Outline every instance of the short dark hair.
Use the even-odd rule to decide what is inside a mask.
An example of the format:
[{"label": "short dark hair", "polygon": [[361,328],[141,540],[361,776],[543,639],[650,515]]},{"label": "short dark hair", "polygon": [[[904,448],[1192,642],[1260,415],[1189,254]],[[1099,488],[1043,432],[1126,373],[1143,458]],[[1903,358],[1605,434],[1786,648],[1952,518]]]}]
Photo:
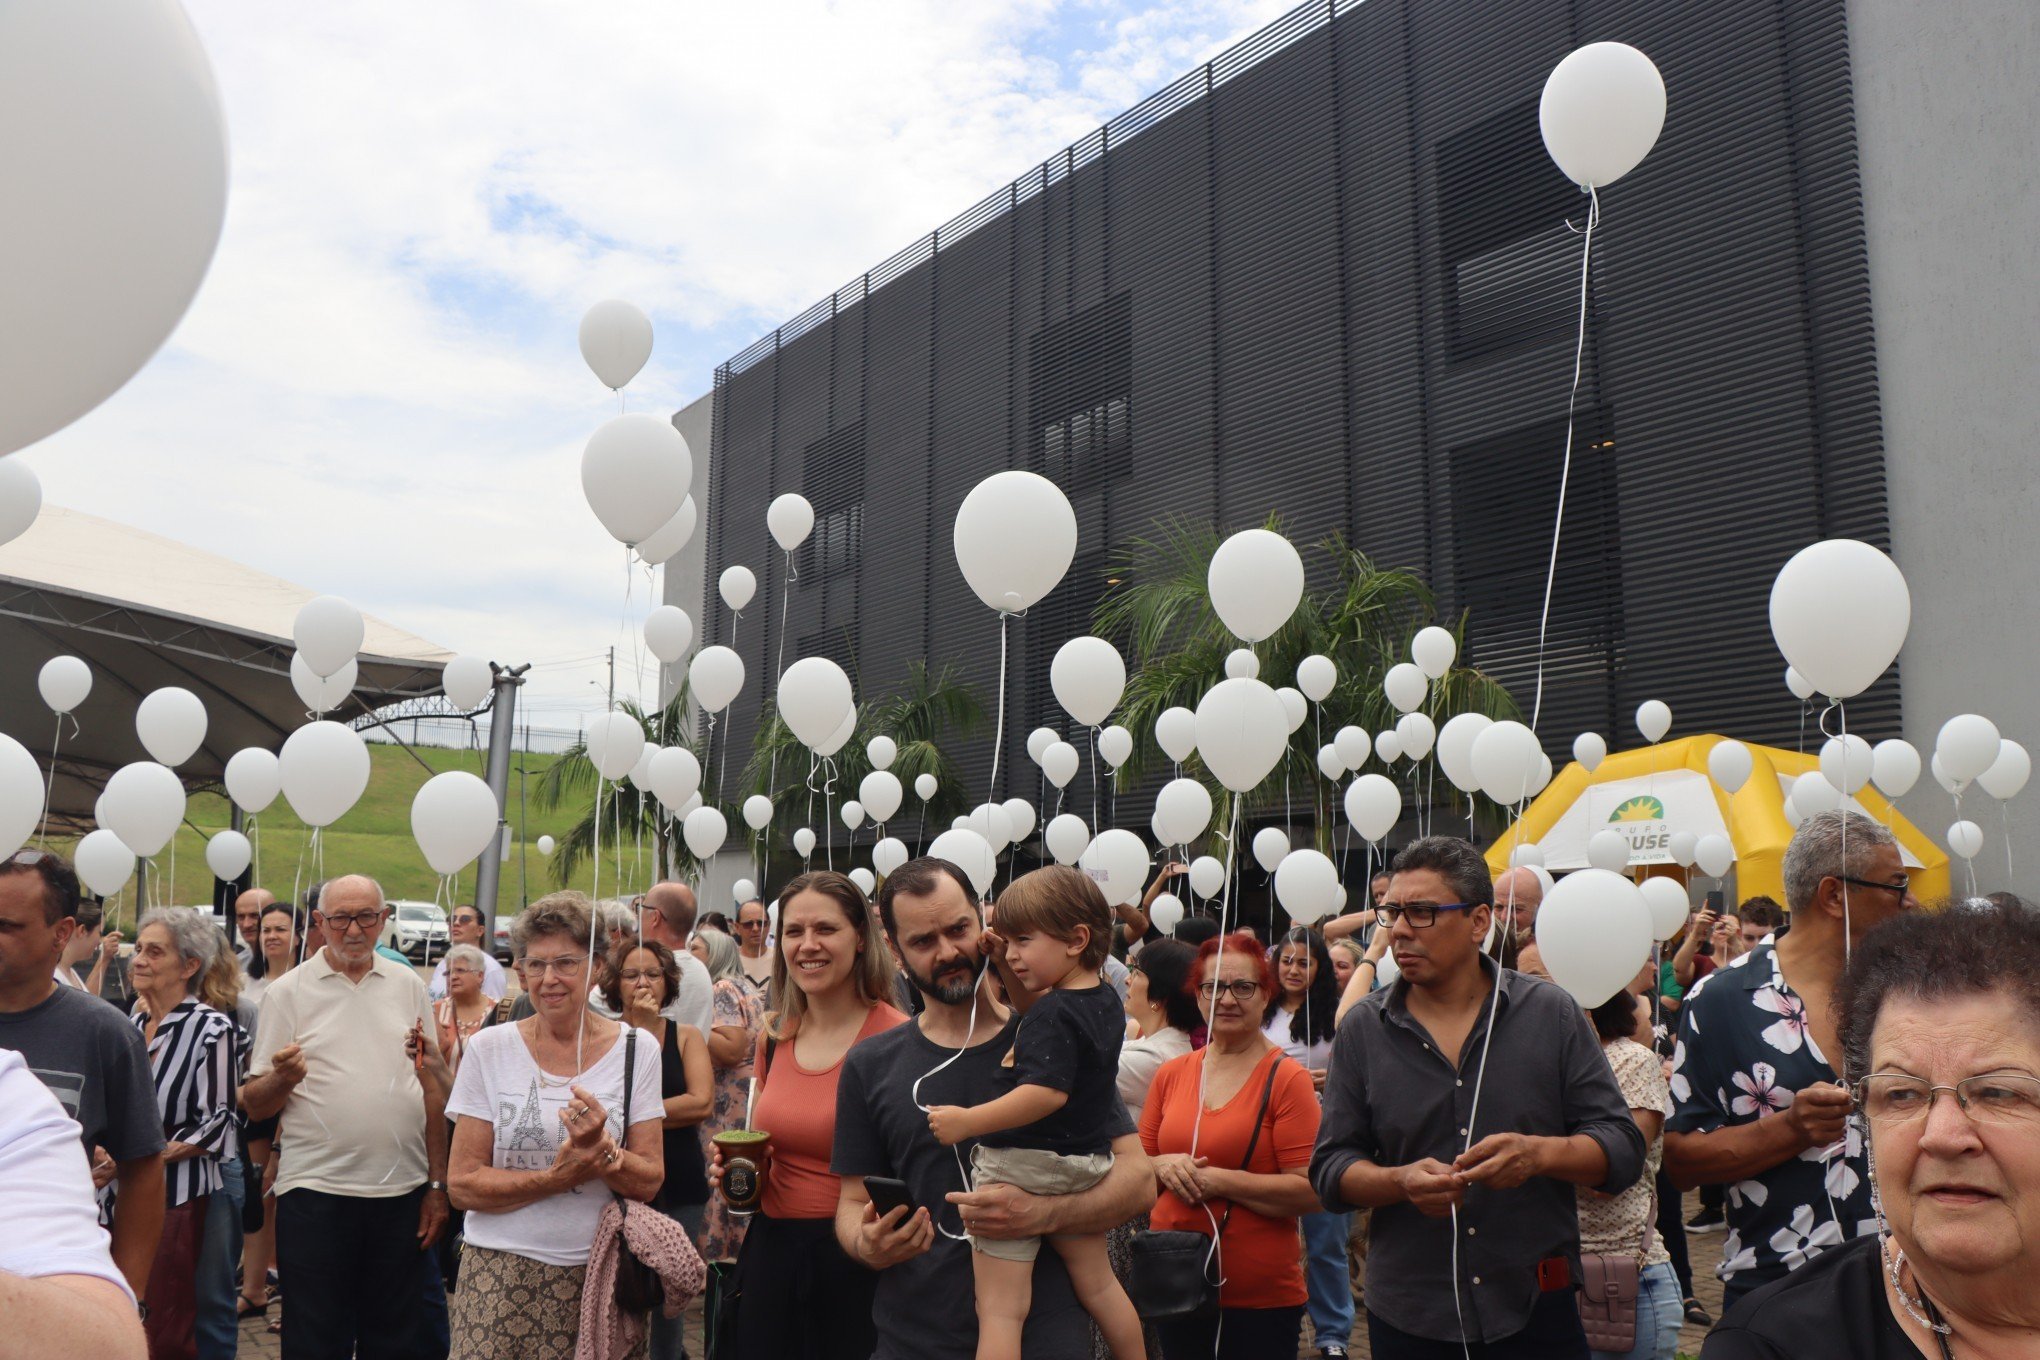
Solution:
[{"label": "short dark hair", "polygon": [[1756,924],[1774,931],[1785,923],[1783,908],[1773,899],[1764,895],[1758,895],[1742,900],[1735,913],[1742,922]]},{"label": "short dark hair", "polygon": [[471,903],[462,903],[454,906],[449,914],[449,921],[464,911],[473,913],[479,923],[485,919],[477,906]]},{"label": "short dark hair", "polygon": [[93,901],[81,901],[74,915],[78,930],[85,933],[90,933],[101,929],[104,924],[104,903]]},{"label": "short dark hair", "polygon": [[1163,1003],[1168,1024],[1189,1034],[1204,1024],[1189,983],[1190,972],[1198,954],[1193,947],[1177,939],[1164,938],[1144,944],[1131,963],[1130,968],[1143,974],[1147,980],[1149,997]]},{"label": "short dark hair", "polygon": [[1203,915],[1188,915],[1180,920],[1173,933],[1173,938],[1193,948],[1218,937],[1222,929],[1219,920]]},{"label": "short dark hair", "polygon": [[1493,905],[1492,879],[1485,858],[1467,841],[1457,837],[1435,835],[1423,837],[1411,843],[1396,855],[1390,870],[1393,874],[1422,870],[1436,872],[1443,878],[1459,901],[1471,905]]},{"label": "short dark hair", "polygon": [[39,877],[43,885],[45,924],[54,926],[63,919],[76,916],[81,902],[81,888],[75,872],[66,860],[50,851],[22,849],[0,862],[0,876],[31,873]]},{"label": "short dark hair", "polygon": [[966,873],[952,861],[934,856],[921,856],[906,862],[886,876],[877,893],[876,900],[882,926],[888,939],[896,941],[894,902],[898,895],[926,897],[938,890],[942,878],[947,877],[956,883],[972,906],[981,912],[977,893]]},{"label": "short dark hair", "polygon": [[1835,993],[1834,1003],[1844,1054],[1844,1081],[1857,1080],[1869,1073],[1871,1038],[1883,1004],[1894,996],[1928,1002],[1995,992],[2009,993],[2027,1024],[2040,1024],[2040,916],[2019,908],[1972,905],[1967,909],[1916,910],[1902,913],[1877,926],[1854,949],[1851,963]]},{"label": "short dark hair", "polygon": [[1077,929],[1085,930],[1084,944],[1076,964],[1092,971],[1102,966],[1111,949],[1113,913],[1096,882],[1088,873],[1066,865],[1046,865],[1019,877],[1008,885],[999,898],[997,922],[1000,933],[1040,933],[1064,943],[1075,943]]},{"label": "short dark hair", "polygon": [[671,1003],[676,996],[679,983],[679,968],[675,954],[662,942],[647,939],[642,941],[626,940],[614,948],[610,953],[601,985],[603,996],[609,1007],[621,1015],[624,1009],[620,975],[623,964],[632,953],[642,950],[651,953],[658,961],[665,985],[662,1005]]},{"label": "short dark hair", "polygon": [[718,911],[701,914],[694,925],[697,931],[705,929],[717,931],[727,935],[731,934],[731,922],[727,914]]},{"label": "short dark hair", "polygon": [[1588,1011],[1588,1017],[1600,1041],[1605,1044],[1623,1038],[1633,1038],[1637,1030],[1637,996],[1625,988],[1606,1001]]}]

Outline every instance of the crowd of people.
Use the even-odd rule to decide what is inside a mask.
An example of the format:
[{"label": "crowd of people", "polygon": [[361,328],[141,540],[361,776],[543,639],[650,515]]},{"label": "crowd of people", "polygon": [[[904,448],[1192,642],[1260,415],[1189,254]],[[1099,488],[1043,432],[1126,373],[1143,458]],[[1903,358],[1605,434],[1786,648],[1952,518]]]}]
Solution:
[{"label": "crowd of people", "polygon": [[[554,892],[517,916],[507,971],[485,946],[483,913],[462,905],[430,978],[376,949],[389,907],[373,879],[343,875],[296,904],[244,890],[228,932],[190,908],[145,912],[125,952],[60,856],[30,849],[0,863],[0,1203],[14,1229],[0,1238],[0,1353],[231,1358],[246,1320],[265,1319],[290,1359],[685,1356],[685,1307],[700,1295],[709,1360],[1343,1357],[1358,1321],[1374,1356],[1673,1360],[1682,1325],[1709,1326],[1706,1359],[2040,1355],[2030,1281],[2040,1245],[2040,916],[2009,897],[1920,910],[1891,832],[1853,811],[1805,818],[1784,857],[1784,901],[1708,902],[1626,988],[1587,1010],[1546,976],[1534,934],[1543,884],[1526,869],[1494,877],[1471,843],[1437,835],[1406,844],[1355,913],[1267,938],[1200,914],[1164,934],[1143,905],[1112,911],[1089,875],[1051,865],[1016,877],[986,903],[955,864],[924,857],[898,867],[869,898],[844,874],[808,871],[728,917],[700,914],[689,886],[669,881],[624,904]],[[1718,1325],[1697,1298],[1692,1272],[1711,1267],[1724,1283]]]}]

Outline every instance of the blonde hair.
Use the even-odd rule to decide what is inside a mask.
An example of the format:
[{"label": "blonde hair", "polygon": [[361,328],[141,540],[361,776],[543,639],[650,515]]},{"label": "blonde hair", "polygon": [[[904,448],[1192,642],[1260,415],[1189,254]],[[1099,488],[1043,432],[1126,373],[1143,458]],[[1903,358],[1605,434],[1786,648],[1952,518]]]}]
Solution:
[{"label": "blonde hair", "polygon": [[241,991],[241,971],[236,954],[231,949],[221,948],[215,952],[208,965],[194,981],[193,990],[198,999],[204,1004],[231,1017],[235,1014]]},{"label": "blonde hair", "polygon": [[[811,891],[832,901],[861,940],[862,948],[851,973],[859,998],[868,1008],[889,1000],[892,994],[893,963],[876,915],[859,887],[844,875],[830,871],[815,871],[799,875],[786,884],[777,900],[781,921],[794,898]],[[792,1038],[807,1010],[806,994],[789,978],[783,939],[773,953],[773,989],[783,1009],[766,1017],[766,1033],[777,1042]]]}]

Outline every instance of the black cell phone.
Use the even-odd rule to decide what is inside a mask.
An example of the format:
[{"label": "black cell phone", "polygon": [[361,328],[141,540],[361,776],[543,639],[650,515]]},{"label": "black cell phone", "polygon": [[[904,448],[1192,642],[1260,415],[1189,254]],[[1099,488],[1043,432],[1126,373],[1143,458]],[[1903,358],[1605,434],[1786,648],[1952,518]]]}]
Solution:
[{"label": "black cell phone", "polygon": [[882,1217],[896,1208],[907,1207],[910,1217],[914,1202],[908,1187],[904,1181],[895,1178],[866,1176],[863,1183],[879,1217]]}]

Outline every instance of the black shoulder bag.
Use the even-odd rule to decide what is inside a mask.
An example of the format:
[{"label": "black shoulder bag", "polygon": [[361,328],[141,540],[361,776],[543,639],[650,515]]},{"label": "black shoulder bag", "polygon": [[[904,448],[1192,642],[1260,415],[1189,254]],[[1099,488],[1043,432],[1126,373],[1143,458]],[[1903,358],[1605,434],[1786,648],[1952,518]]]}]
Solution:
[{"label": "black shoulder bag", "polygon": [[[615,1303],[624,1313],[642,1315],[662,1309],[665,1299],[664,1283],[660,1276],[637,1257],[619,1228],[619,1256],[614,1292]],[[629,1140],[635,1073],[635,1045],[638,1033],[635,1027],[627,1027],[623,1116],[624,1140]],[[627,1197],[619,1195],[617,1199],[621,1215],[627,1216],[631,1206]],[[642,1205],[639,1212],[649,1212]]]},{"label": "black shoulder bag", "polygon": [[[1147,1321],[1191,1321],[1213,1317],[1219,1309],[1220,1282],[1212,1270],[1234,1205],[1230,1201],[1218,1222],[1217,1238],[1190,1230],[1144,1230],[1133,1235],[1128,1293],[1142,1318]],[[1274,1079],[1286,1058],[1278,1054],[1265,1080],[1253,1132],[1238,1169],[1245,1171],[1252,1161],[1268,1111]]]}]

